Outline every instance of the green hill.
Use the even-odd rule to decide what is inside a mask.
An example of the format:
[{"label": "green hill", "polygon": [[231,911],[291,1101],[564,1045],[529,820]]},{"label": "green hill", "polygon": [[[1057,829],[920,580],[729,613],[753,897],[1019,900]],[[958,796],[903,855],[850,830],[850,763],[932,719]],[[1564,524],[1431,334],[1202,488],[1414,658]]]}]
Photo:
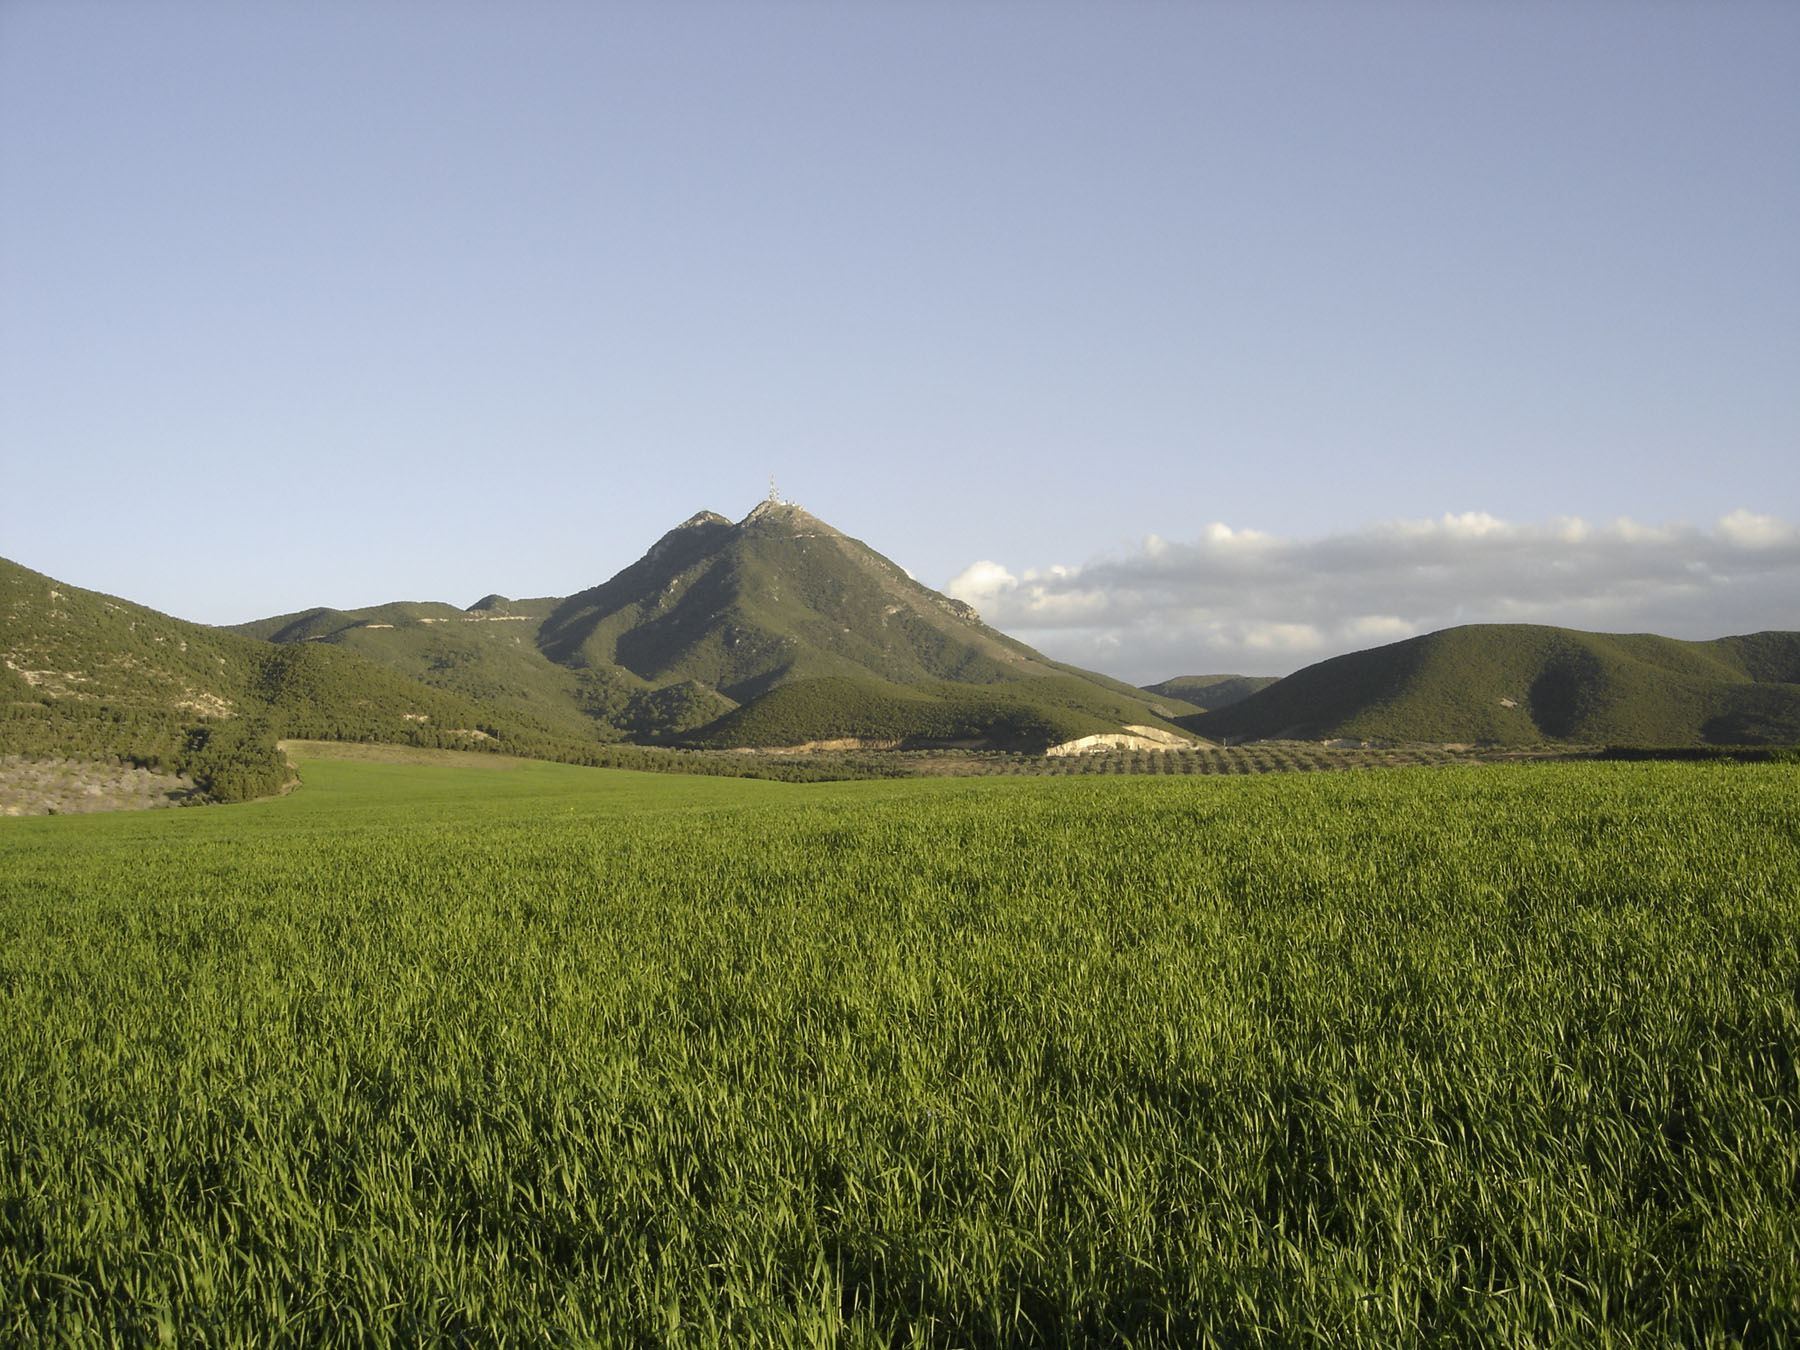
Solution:
[{"label": "green hill", "polygon": [[1647,634],[1610,635],[1531,625],[1470,625],[1332,659],[1310,666],[1229,707],[1180,719],[1188,729],[1214,739],[1333,738],[1508,744],[1556,743],[1661,745],[1786,744],[1800,742],[1800,633],[1770,632],[1694,643]]},{"label": "green hill", "polygon": [[611,713],[646,686],[632,678],[601,682],[546,660],[536,645],[539,626],[557,600],[506,601],[490,597],[465,610],[443,603],[400,602],[351,611],[320,608],[234,626],[231,632],[286,645],[311,644],[349,650],[414,680],[478,702],[492,712],[533,723],[579,740],[619,741],[625,733],[607,717],[592,715],[596,705]]},{"label": "green hill", "polygon": [[1266,676],[1251,677],[1229,674],[1179,676],[1143,687],[1144,693],[1184,701],[1204,711],[1214,711],[1232,705],[1277,682],[1278,677]]},{"label": "green hill", "polygon": [[[803,726],[798,710],[835,708],[844,690],[858,689],[859,725],[875,704],[894,705],[876,724],[913,726],[922,702],[943,701],[942,717],[962,728],[985,707],[994,724],[970,734],[1012,740],[1022,704],[1044,699],[1042,725],[1063,725],[1073,709],[1056,691],[1079,687],[1082,719],[1100,718],[1109,732],[1131,723],[1160,725],[1200,709],[1176,696],[1155,694],[1052,660],[982,623],[975,611],[912,580],[898,565],[794,505],[770,501],[736,523],[704,510],[668,532],[640,559],[603,583],[564,599],[516,601],[492,595],[463,611],[447,605],[403,603],[350,612],[318,609],[241,625],[232,631],[280,643],[312,642],[349,648],[411,678],[575,737],[654,744],[789,744],[857,734]],[[821,682],[833,697],[788,695],[758,717],[743,710],[785,686]],[[957,690],[1018,685],[1011,698],[970,701]],[[930,738],[920,731],[873,735],[872,739]],[[744,738],[778,733],[786,739],[759,743]]]},{"label": "green hill", "polygon": [[116,755],[184,767],[201,777],[215,777],[215,796],[255,795],[223,790],[227,761],[236,782],[253,764],[264,778],[282,772],[272,741],[285,736],[459,746],[497,740],[542,738],[544,727],[503,728],[491,709],[464,697],[420,685],[351,651],[314,643],[280,646],[173,618],[139,605],[61,583],[9,561],[0,560],[0,747],[21,754]]}]

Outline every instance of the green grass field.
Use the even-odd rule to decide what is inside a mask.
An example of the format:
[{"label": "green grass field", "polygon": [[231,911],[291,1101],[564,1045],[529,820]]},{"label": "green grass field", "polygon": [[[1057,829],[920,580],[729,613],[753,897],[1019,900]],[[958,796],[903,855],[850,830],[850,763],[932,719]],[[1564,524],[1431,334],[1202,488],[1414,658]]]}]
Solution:
[{"label": "green grass field", "polygon": [[1800,1340],[1800,768],[1786,765],[1561,764],[1247,777],[923,780],[797,785],[492,762],[476,767],[309,761],[292,797],[198,810],[0,821],[0,1344],[149,1345],[1778,1345]]}]

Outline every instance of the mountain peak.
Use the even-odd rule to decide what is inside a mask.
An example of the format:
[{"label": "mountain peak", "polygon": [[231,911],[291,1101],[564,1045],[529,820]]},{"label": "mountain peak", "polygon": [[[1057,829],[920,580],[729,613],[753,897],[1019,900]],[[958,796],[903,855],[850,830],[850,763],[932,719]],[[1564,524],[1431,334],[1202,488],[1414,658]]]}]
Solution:
[{"label": "mountain peak", "polygon": [[753,525],[765,527],[785,527],[796,534],[815,535],[836,535],[841,533],[794,503],[765,499],[757,504],[739,524],[740,528]]},{"label": "mountain peak", "polygon": [[732,523],[725,517],[709,510],[701,510],[665,533],[650,549],[641,562],[664,559],[677,550],[684,556],[706,547],[708,538],[722,530],[729,530]]}]

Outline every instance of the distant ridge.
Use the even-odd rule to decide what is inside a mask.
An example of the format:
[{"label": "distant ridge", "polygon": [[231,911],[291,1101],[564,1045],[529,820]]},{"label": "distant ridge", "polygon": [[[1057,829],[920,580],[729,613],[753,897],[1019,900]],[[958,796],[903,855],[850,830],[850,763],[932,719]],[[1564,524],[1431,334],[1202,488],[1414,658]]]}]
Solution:
[{"label": "distant ridge", "polygon": [[1180,676],[1142,687],[1147,693],[1186,701],[1206,711],[1214,711],[1234,704],[1276,683],[1279,677],[1222,674],[1218,675]]},{"label": "distant ridge", "polygon": [[1469,625],[1335,658],[1305,668],[1230,706],[1180,719],[1191,731],[1222,740],[1301,738],[1521,745],[1549,743],[1691,746],[1800,743],[1800,632],[1768,632],[1696,642],[1645,634],[1613,635],[1534,625]]}]

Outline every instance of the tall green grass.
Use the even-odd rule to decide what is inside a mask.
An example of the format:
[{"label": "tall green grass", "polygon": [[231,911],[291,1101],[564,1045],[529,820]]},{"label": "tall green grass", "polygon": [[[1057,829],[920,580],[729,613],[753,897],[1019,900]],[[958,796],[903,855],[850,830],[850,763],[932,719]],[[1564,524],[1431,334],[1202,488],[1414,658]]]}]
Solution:
[{"label": "tall green grass", "polygon": [[637,776],[538,764],[487,772],[317,762],[293,798],[204,811],[0,822],[0,1341],[28,1344],[1141,1345],[1782,1344],[1800,1337],[1800,771],[1788,766],[1568,765],[1245,778],[922,781],[804,786]]}]

